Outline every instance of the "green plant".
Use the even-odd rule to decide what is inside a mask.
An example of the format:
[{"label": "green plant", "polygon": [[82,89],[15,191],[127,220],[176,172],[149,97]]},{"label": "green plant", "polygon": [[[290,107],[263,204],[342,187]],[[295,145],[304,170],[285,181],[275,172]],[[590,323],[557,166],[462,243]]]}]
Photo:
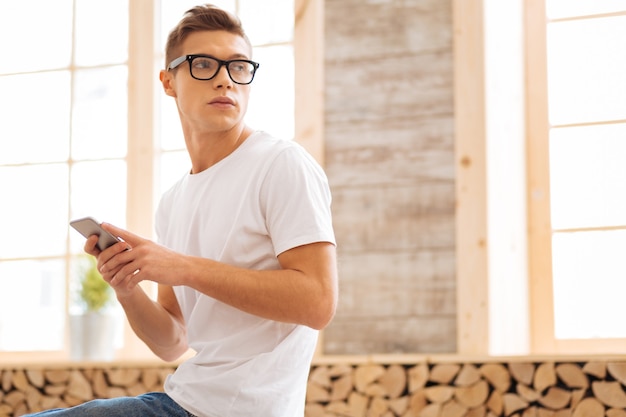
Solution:
[{"label": "green plant", "polygon": [[80,278],[78,293],[81,301],[88,312],[98,312],[113,301],[114,293],[109,285],[102,277],[97,268],[96,259],[92,256],[85,256],[86,264]]}]

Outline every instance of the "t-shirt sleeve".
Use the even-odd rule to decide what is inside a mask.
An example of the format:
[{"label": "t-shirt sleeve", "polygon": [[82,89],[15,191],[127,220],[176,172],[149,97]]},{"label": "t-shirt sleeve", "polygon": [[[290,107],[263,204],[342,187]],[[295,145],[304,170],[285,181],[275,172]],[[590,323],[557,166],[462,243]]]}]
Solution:
[{"label": "t-shirt sleeve", "polygon": [[329,242],[336,245],[332,224],[331,205],[331,194],[327,178],[324,172],[317,162],[299,145],[295,144],[281,151],[272,163],[261,189],[261,205],[264,209],[267,228],[271,237],[276,255],[298,246],[318,242]]}]

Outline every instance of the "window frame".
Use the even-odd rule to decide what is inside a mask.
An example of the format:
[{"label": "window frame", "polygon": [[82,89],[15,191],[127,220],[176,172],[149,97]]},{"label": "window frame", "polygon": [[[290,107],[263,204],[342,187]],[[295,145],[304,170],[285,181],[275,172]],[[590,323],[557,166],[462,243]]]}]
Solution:
[{"label": "window frame", "polygon": [[[524,100],[522,109],[513,108],[505,102],[495,103],[489,100],[490,88],[504,85],[491,84],[501,68],[488,67],[489,41],[486,34],[494,34],[490,13],[497,0],[454,0],[455,96],[457,187],[457,293],[458,353],[498,356],[578,354],[622,352],[626,347],[626,339],[595,339],[557,340],[554,334],[554,302],[552,284],[552,231],[550,223],[550,196],[548,146],[547,23],[544,0],[525,0],[521,3],[519,19],[522,23],[523,43],[517,44],[509,32],[496,34],[510,51],[518,48],[524,59],[523,98],[511,96],[509,102]],[[495,176],[517,180],[510,172],[510,165],[503,170],[493,170],[490,122],[500,116],[524,118],[525,131],[525,185],[519,209],[525,213],[525,219],[513,218],[527,223],[526,232],[509,240],[494,219],[493,207],[489,205],[491,178]],[[517,264],[508,268],[528,267],[521,275],[516,272],[515,280],[526,275],[523,284],[527,291],[516,294],[524,303],[510,304],[499,280],[506,279],[509,286],[520,289],[519,282],[510,282],[511,276],[501,276],[492,267],[499,257],[498,250],[502,242],[527,249],[523,265]],[[516,351],[503,351],[493,347],[504,338],[509,338],[509,344],[517,347]],[[502,326],[501,316],[510,317],[508,329]]]},{"label": "window frame", "polygon": [[[547,33],[546,0],[527,0],[526,13],[527,93],[528,102],[533,104],[527,107],[528,151],[528,174],[529,252],[531,319],[531,351],[538,354],[583,354],[593,353],[602,354],[623,352],[626,348],[626,338],[560,339],[555,338],[555,326],[552,257],[552,238],[553,232],[550,217],[550,198],[549,133],[551,128],[548,117]],[[580,16],[580,18],[597,17],[596,15]],[[596,123],[586,123],[583,125],[592,125]]]}]

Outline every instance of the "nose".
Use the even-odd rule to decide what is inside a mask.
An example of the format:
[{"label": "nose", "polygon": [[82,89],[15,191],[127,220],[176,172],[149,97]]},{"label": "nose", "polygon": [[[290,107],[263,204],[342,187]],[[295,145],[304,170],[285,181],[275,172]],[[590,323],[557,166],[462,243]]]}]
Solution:
[{"label": "nose", "polygon": [[233,83],[228,72],[227,66],[222,64],[219,69],[217,73],[213,79],[216,87],[219,88],[223,87],[230,88],[232,87]]}]

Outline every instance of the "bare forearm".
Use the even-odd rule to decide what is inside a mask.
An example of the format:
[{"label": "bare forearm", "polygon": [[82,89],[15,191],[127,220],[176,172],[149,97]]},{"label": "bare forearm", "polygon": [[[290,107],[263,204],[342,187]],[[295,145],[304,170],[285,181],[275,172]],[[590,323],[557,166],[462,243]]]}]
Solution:
[{"label": "bare forearm", "polygon": [[[243,269],[201,258],[188,258],[186,285],[221,301],[254,315],[278,321],[303,324],[316,329],[322,329],[328,324],[334,315],[337,299],[337,288],[334,252],[334,248],[329,245],[325,251],[317,247],[313,262],[316,266],[305,265],[304,270],[290,266],[288,258],[280,261],[285,264],[283,269],[259,271]],[[302,254],[297,262],[301,263]]]},{"label": "bare forearm", "polygon": [[138,285],[131,294],[118,299],[124,310],[127,318],[131,327],[137,336],[158,356],[163,359],[168,361],[175,360],[187,350],[184,326],[175,319],[172,316],[165,308],[158,303],[150,299]]}]

